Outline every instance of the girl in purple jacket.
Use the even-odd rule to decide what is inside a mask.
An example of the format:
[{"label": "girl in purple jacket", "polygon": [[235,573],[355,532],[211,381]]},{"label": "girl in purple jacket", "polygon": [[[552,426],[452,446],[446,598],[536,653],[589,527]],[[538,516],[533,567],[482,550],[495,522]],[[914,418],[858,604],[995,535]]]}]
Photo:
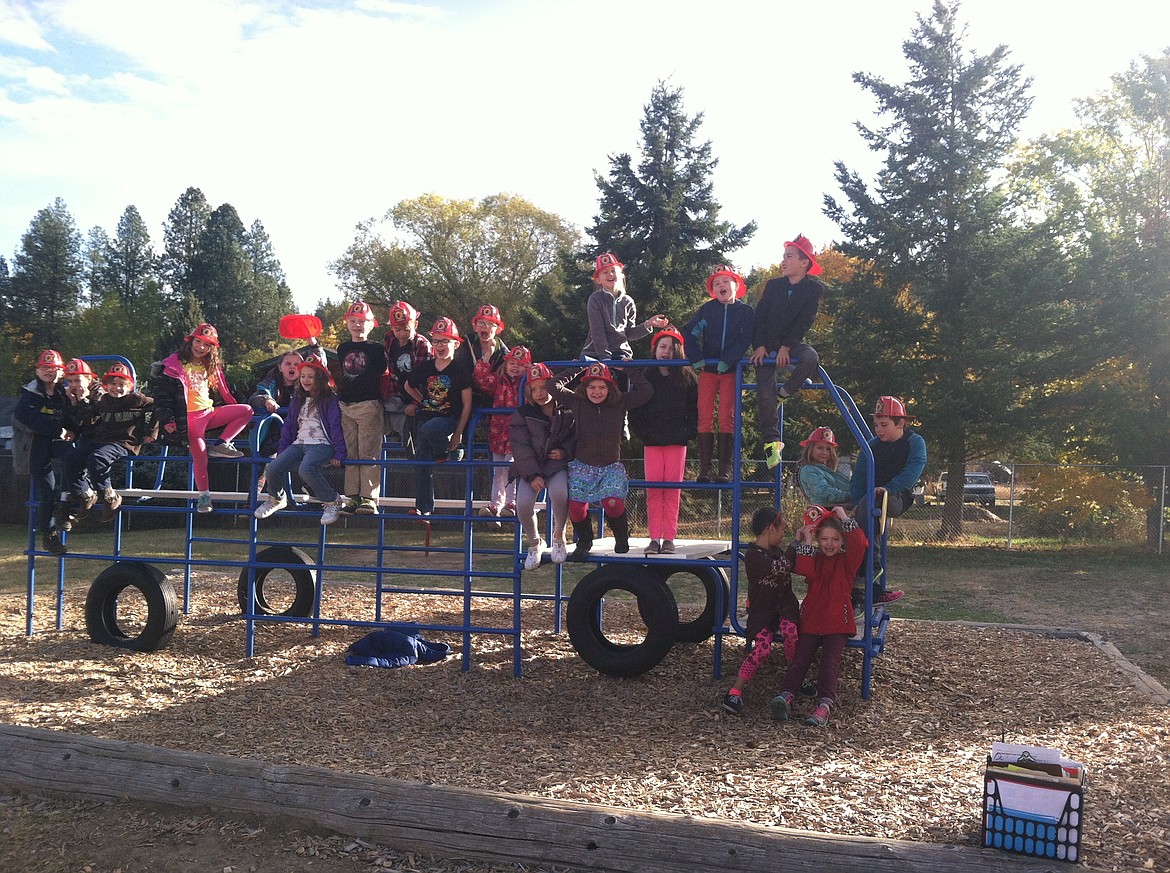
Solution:
[{"label": "girl in purple jacket", "polygon": [[285,507],[289,501],[283,488],[290,473],[296,469],[314,495],[325,504],[320,524],[327,525],[337,520],[345,501],[331,485],[322,472],[324,466],[339,467],[347,459],[346,445],[342,429],[340,408],[336,397],[334,382],[327,369],[314,357],[298,366],[298,384],[291,401],[288,415],[282,429],[278,456],[268,463],[265,471],[267,498],[254,512],[256,518],[264,519]]}]

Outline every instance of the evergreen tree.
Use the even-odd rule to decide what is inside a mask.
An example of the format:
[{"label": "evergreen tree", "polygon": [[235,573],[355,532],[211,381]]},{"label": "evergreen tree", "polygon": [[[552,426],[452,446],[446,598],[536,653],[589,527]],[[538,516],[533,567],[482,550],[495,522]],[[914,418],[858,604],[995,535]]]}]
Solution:
[{"label": "evergreen tree", "polygon": [[255,344],[259,333],[254,304],[253,266],[245,242],[245,229],[234,207],[224,203],[212,212],[200,237],[195,256],[192,261],[189,279],[194,295],[207,319],[218,328],[222,352],[228,360],[239,357]]},{"label": "evergreen tree", "polygon": [[91,307],[99,305],[111,290],[110,282],[109,257],[111,246],[107,232],[101,226],[94,226],[88,233],[83,249],[85,268],[84,285],[86,289],[86,304]]},{"label": "evergreen tree", "polygon": [[1000,180],[1019,125],[1032,103],[1020,67],[1008,64],[1003,45],[983,56],[964,47],[965,30],[957,19],[958,4],[935,3],[929,20],[921,16],[903,50],[911,70],[905,84],[893,84],[860,72],[853,79],[875,97],[883,123],[877,128],[858,127],[869,148],[885,155],[873,189],[839,161],[835,175],[848,204],[826,197],[826,213],[840,225],[847,239],[841,249],[862,265],[835,305],[834,324],[845,332],[831,359],[847,361],[870,398],[878,394],[901,394],[920,417],[933,458],[949,471],[941,537],[961,534],[963,473],[970,456],[996,445],[996,436],[1032,423],[1038,396],[1030,391],[1065,370],[1070,338],[1064,334],[1067,278],[1042,229],[1018,223]]},{"label": "evergreen tree", "polygon": [[256,219],[244,236],[244,246],[252,266],[252,289],[254,312],[258,325],[278,325],[280,317],[293,311],[294,307],[291,293],[281,264],[275,253],[270,239],[261,221]]},{"label": "evergreen tree", "polygon": [[[717,264],[730,263],[730,255],[747,244],[757,228],[754,221],[738,227],[720,218],[721,207],[714,196],[711,175],[717,165],[710,141],[695,141],[704,115],[687,116],[683,103],[683,90],[660,82],[654,86],[641,123],[641,151],[636,168],[631,154],[623,153],[611,157],[608,177],[595,177],[600,193],[599,210],[587,232],[596,245],[577,253],[581,264],[589,267],[569,307],[584,313],[584,301],[592,290],[593,257],[610,250],[627,266],[628,290],[637,301],[640,316],[662,312],[681,325],[700,304],[705,281]],[[582,348],[585,330],[579,326],[576,349]]]},{"label": "evergreen tree", "polygon": [[124,211],[118,223],[114,239],[109,245],[108,262],[109,285],[113,287],[128,310],[133,311],[149,286],[157,284],[159,260],[153,250],[148,229],[141,215],[135,206],[129,204]]},{"label": "evergreen tree", "polygon": [[195,187],[189,187],[177,200],[164,225],[164,253],[162,259],[162,271],[172,300],[182,308],[185,304],[187,294],[192,291],[190,276],[192,265],[198,251],[199,243],[211,213],[211,208],[202,191]]},{"label": "evergreen tree", "polygon": [[29,346],[59,346],[66,324],[77,313],[84,276],[84,264],[81,252],[81,236],[64,201],[58,197],[52,205],[41,210],[34,216],[15,256],[8,310],[8,315],[15,330],[29,337]]}]

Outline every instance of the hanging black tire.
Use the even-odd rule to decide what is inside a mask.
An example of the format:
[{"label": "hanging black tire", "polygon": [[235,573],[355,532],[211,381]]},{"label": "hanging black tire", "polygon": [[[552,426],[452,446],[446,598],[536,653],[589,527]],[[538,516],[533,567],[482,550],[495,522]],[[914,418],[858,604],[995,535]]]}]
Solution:
[{"label": "hanging black tire", "polygon": [[[148,563],[119,561],[106,568],[93,581],[87,595],[85,609],[86,625],[91,640],[100,644],[142,652],[156,651],[169,645],[177,626],[179,613],[178,600],[174,588],[158,568]],[[135,588],[145,602],[145,617],[124,615],[119,622],[119,597],[129,588]],[[124,603],[124,612],[129,611],[130,603]],[[131,633],[131,621],[138,633]]]},{"label": "hanging black tire", "polygon": [[[583,660],[603,674],[625,678],[641,675],[660,663],[677,638],[678,626],[678,610],[672,593],[656,576],[645,568],[629,564],[609,564],[592,571],[577,583],[568,601],[566,623],[570,640]],[[602,627],[600,607],[607,593],[615,590],[628,592],[637,599],[638,610],[645,627],[644,639],[636,644],[617,643],[607,637]]]},{"label": "hanging black tire", "polygon": [[[705,594],[705,604],[700,614],[692,620],[684,621],[680,616],[677,642],[701,642],[713,636],[713,627],[717,621],[721,624],[727,619],[730,599],[730,584],[725,570],[721,567],[697,565],[674,567],[665,563],[652,565],[664,585],[669,588],[669,581],[680,576],[696,577],[703,586]],[[716,598],[719,587],[721,589],[722,605],[721,614],[717,616]]]},{"label": "hanging black tire", "polygon": [[[311,617],[315,601],[317,586],[316,571],[310,568],[313,562],[306,553],[297,548],[289,546],[274,546],[263,549],[256,554],[256,562],[283,565],[278,567],[255,567],[255,615],[280,615],[290,617]],[[287,573],[295,585],[295,594],[290,605],[282,611],[270,605],[264,594],[264,581],[273,573],[279,574]],[[238,579],[238,597],[241,613],[247,614],[249,597],[249,569],[244,567]]]}]

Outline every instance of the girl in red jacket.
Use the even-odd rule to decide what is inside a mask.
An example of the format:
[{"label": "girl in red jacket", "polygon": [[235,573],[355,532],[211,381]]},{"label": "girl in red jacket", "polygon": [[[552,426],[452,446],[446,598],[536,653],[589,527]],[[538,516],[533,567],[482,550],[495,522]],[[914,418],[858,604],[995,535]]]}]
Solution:
[{"label": "girl in red jacket", "polygon": [[[493,365],[492,356],[485,356],[477,362],[473,371],[473,382],[478,389],[492,398],[490,405],[495,408],[513,409],[521,404],[520,384],[532,360],[531,352],[525,346],[516,346],[506,353],[499,365]],[[515,514],[516,498],[516,483],[508,480],[513,459],[510,437],[511,412],[491,415],[489,424],[488,439],[493,461],[504,463],[493,468],[490,506],[481,509],[478,514],[496,516]]]},{"label": "girl in red jacket", "polygon": [[802,605],[799,636],[794,657],[787,671],[783,690],[771,702],[772,717],[779,722],[792,717],[792,705],[818,647],[822,648],[817,687],[818,703],[806,720],[809,725],[826,726],[837,694],[840,662],[848,640],[857,633],[850,595],[854,578],[865,556],[868,540],[855,521],[849,518],[842,507],[835,507],[831,514],[821,507],[809,507],[820,511],[819,521],[800,528],[794,572],[806,577],[808,591]]}]

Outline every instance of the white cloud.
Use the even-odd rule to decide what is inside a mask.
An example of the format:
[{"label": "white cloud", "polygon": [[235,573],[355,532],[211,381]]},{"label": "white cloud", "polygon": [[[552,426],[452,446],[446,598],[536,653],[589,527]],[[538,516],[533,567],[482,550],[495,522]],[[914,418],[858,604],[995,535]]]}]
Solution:
[{"label": "white cloud", "polygon": [[45,51],[51,50],[51,46],[43,36],[41,28],[29,10],[22,5],[4,0],[0,5],[0,42],[24,48]]}]

